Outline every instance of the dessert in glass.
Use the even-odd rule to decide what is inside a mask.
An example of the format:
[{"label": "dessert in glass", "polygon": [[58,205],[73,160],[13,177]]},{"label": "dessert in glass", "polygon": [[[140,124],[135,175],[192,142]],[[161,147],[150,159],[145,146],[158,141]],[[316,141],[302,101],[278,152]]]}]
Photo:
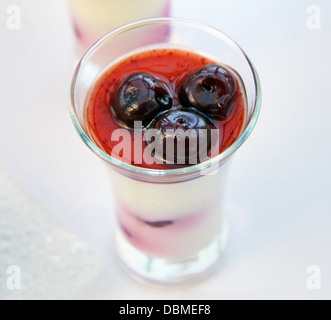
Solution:
[{"label": "dessert in glass", "polygon": [[80,61],[73,79],[70,110],[75,127],[85,144],[104,161],[112,185],[117,223],[115,234],[115,244],[118,256],[127,270],[146,279],[167,283],[174,283],[206,274],[218,266],[226,246],[228,232],[223,198],[231,157],[247,138],[253,129],[257,120],[261,103],[260,84],[255,68],[240,47],[222,32],[200,23],[181,19],[160,18],[139,21],[120,28],[108,34],[95,44]]},{"label": "dessert in glass", "polygon": [[70,10],[76,37],[81,49],[86,50],[105,34],[121,26],[133,21],[157,17],[168,17],[170,12],[170,0],[138,0],[119,0],[68,0]]}]

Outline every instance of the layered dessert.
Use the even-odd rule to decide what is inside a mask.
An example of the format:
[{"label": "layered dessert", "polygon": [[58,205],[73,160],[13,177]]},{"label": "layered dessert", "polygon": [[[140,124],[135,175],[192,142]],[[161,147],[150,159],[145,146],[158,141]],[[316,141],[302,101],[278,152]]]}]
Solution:
[{"label": "layered dessert", "polygon": [[114,29],[130,22],[142,19],[157,17],[165,17],[169,16],[170,6],[170,0],[138,0],[123,0],[119,1],[109,0],[68,0],[73,20],[73,23],[77,39],[83,48],[87,49],[100,38]]},{"label": "layered dessert", "polygon": [[[100,149],[118,160],[138,168],[153,170],[157,173],[183,169],[203,163],[218,155],[234,143],[243,131],[246,119],[246,97],[240,77],[232,68],[199,53],[181,49],[155,47],[133,53],[120,59],[105,70],[93,86],[87,100],[85,116],[86,126],[90,137]],[[221,206],[228,163],[224,163],[214,174],[200,174],[197,178],[178,182],[151,182],[129,177],[113,170],[111,179],[116,200],[117,219],[122,235],[133,247],[151,257],[177,261],[189,259],[206,248],[217,239],[225,225]]]}]

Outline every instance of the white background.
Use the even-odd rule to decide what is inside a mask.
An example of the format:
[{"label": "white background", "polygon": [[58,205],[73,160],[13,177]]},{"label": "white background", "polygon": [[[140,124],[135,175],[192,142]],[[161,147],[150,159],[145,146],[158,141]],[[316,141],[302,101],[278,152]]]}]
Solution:
[{"label": "white background", "polygon": [[[327,0],[266,0],[174,0],[172,12],[174,16],[196,19],[221,29],[240,43],[257,67],[263,87],[263,100],[262,111],[258,124],[251,137],[235,157],[227,190],[227,208],[230,218],[231,235],[229,249],[220,272],[202,282],[174,287],[158,287],[137,283],[126,275],[114,261],[111,249],[112,202],[109,185],[101,164],[76,135],[68,115],[68,91],[74,65],[74,43],[69,16],[65,0],[2,0],[0,6],[0,34],[1,38],[0,67],[0,166],[10,173],[27,192],[61,223],[84,240],[96,251],[103,263],[103,272],[76,295],[80,298],[128,299],[213,299],[254,298],[331,298],[331,218],[330,213],[331,183],[330,152],[331,125],[331,2]],[[6,28],[6,10],[9,4],[18,4],[22,11],[22,30],[11,31]],[[322,30],[308,30],[307,25],[307,7],[312,4],[321,6]],[[307,289],[307,269],[311,265],[318,265],[322,271],[322,289],[313,291]]]}]

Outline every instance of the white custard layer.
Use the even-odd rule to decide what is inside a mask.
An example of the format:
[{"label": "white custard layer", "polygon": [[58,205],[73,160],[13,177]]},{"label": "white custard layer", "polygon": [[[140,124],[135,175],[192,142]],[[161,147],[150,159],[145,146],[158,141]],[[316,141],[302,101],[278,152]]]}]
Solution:
[{"label": "white custard layer", "polygon": [[143,220],[151,221],[174,220],[199,211],[221,202],[223,197],[226,180],[229,167],[229,161],[227,161],[212,175],[207,175],[188,181],[177,183],[157,184],[159,183],[148,183],[132,179],[110,170],[111,174],[111,181],[116,199],[132,212],[138,217]]},{"label": "white custard layer", "polygon": [[[128,241],[139,250],[147,254],[158,258],[179,260],[188,258],[207,247],[220,233],[224,226],[223,198],[225,185],[230,163],[227,161],[212,175],[203,175],[198,178],[184,182],[163,184],[148,183],[132,179],[108,169],[111,174],[111,180],[117,203],[117,216],[120,226]],[[154,226],[152,222],[162,224]]]}]

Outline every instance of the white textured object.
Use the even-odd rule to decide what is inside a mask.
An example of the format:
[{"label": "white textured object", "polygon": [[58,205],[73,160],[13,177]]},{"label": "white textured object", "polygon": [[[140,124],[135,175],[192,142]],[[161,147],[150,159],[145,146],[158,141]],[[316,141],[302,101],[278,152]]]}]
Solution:
[{"label": "white textured object", "polygon": [[[5,172],[0,169],[0,299],[46,299],[67,298],[77,290],[86,284],[98,273],[99,263],[90,250],[74,235],[62,227],[26,195],[15,182],[10,179]],[[20,282],[20,289],[15,289],[8,287],[8,279],[10,279],[12,268],[20,271],[20,276],[15,283]]]}]

